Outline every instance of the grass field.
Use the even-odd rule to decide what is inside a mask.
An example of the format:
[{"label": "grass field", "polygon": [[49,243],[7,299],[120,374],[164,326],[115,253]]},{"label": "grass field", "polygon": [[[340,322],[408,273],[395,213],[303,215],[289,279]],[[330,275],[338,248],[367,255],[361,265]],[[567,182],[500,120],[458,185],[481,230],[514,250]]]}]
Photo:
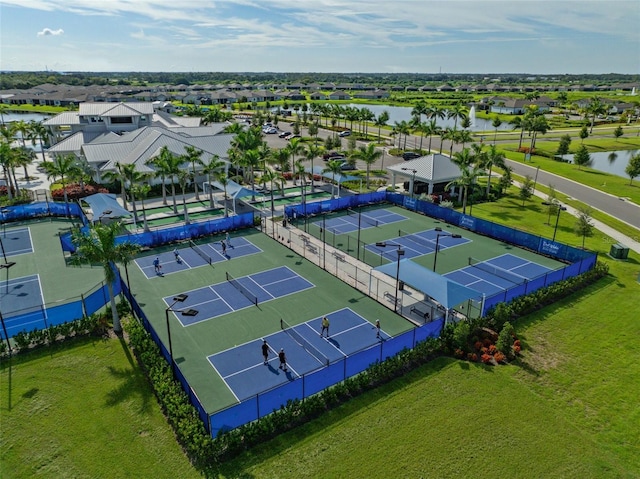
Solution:
[{"label": "grass field", "polygon": [[[489,367],[442,358],[393,382],[360,397],[306,425],[270,441],[221,467],[219,478],[406,477],[477,477],[489,474],[497,477],[594,478],[635,478],[640,476],[640,383],[638,310],[640,257],[632,252],[627,262],[608,260],[609,241],[600,233],[585,243],[612,267],[609,278],[515,323],[524,347],[523,359],[509,366]],[[130,353],[116,340],[86,341],[62,349],[39,351],[14,361],[10,384],[8,363],[4,361],[0,372],[2,403],[2,477],[199,477],[181,455]],[[490,219],[508,218],[509,224],[530,231],[545,227],[546,211],[537,204],[522,208],[518,199],[508,199],[474,208],[474,215]],[[557,239],[576,245],[582,241],[561,221]]]}]

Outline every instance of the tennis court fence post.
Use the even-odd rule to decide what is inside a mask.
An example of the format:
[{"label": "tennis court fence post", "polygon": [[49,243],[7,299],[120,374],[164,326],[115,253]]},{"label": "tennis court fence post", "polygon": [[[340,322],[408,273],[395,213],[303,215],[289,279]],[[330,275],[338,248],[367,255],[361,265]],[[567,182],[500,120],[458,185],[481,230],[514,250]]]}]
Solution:
[{"label": "tennis court fence post", "polygon": [[87,312],[87,308],[85,302],[84,294],[82,292],[80,296],[81,300],[81,304],[84,318],[88,316]]}]

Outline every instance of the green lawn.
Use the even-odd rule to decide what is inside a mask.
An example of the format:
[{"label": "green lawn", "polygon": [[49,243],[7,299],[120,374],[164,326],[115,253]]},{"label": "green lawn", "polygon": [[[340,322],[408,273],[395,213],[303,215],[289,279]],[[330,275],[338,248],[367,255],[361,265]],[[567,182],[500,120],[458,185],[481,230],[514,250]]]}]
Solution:
[{"label": "green lawn", "polygon": [[[270,441],[223,466],[219,477],[271,478],[364,477],[377,478],[400,477],[448,478],[492,476],[522,478],[636,478],[640,476],[640,381],[638,309],[640,256],[632,252],[628,261],[612,261],[606,256],[610,242],[599,232],[585,243],[612,267],[609,276],[598,283],[515,323],[524,347],[522,360],[508,366],[492,367],[441,358],[389,384],[356,399],[306,425]],[[2,477],[199,477],[181,454],[128,350],[117,340],[97,341],[83,340],[62,349],[46,350],[14,360],[10,382],[7,361],[0,372],[2,399]],[[545,210],[536,199],[523,209],[518,199],[506,199],[501,202],[474,206],[474,215],[543,234],[550,232]],[[562,215],[557,239],[576,245],[582,242],[571,230],[572,217]]]},{"label": "green lawn", "polygon": [[84,477],[109,478],[151,477],[156,478],[199,477],[183,454],[161,412],[151,389],[126,345],[117,339],[80,339],[66,344],[15,357],[11,363],[3,360],[0,375],[2,440],[0,448],[1,458],[0,474],[4,479],[37,477],[48,478]]}]

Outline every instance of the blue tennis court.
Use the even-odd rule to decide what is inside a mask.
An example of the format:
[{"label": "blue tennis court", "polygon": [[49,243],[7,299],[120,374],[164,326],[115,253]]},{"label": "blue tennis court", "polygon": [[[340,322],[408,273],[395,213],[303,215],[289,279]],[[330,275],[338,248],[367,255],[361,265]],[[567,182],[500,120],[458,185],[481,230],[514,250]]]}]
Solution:
[{"label": "blue tennis court", "polygon": [[[217,317],[252,306],[256,304],[251,298],[256,298],[257,302],[261,303],[299,292],[314,287],[314,285],[285,266],[234,279],[238,287],[229,281],[190,291],[184,292],[189,297],[180,304],[180,311],[192,310],[188,314],[174,313],[182,325],[186,326]],[[162,298],[167,305],[173,304],[175,295]]]},{"label": "blue tennis court", "polygon": [[[382,330],[378,339],[374,325],[350,309],[346,308],[326,314],[330,320],[330,338],[320,337],[322,315],[293,327],[293,334],[284,330],[210,356],[207,359],[223,379],[239,401],[295,379],[310,372],[327,366],[327,362],[332,363],[345,357],[372,346],[391,337]],[[289,371],[285,372],[279,369],[278,353],[282,347],[285,351]],[[265,366],[262,354],[262,339],[266,340],[269,346],[269,359]]]},{"label": "blue tennis court", "polygon": [[39,275],[31,275],[23,277],[0,281],[0,307],[7,330],[10,337],[24,329],[28,331],[42,327],[43,321],[46,317],[46,311],[43,307],[44,301],[40,282]]},{"label": "blue tennis court", "polygon": [[6,256],[10,256],[33,253],[33,244],[31,238],[30,231],[28,227],[20,228],[5,229],[0,236],[0,241],[2,244],[3,249]]},{"label": "blue tennis court", "polygon": [[534,262],[510,254],[506,254],[445,274],[444,276],[472,289],[490,296],[513,287],[514,285],[521,284],[548,273],[551,269]]},{"label": "blue tennis court", "polygon": [[406,217],[386,209],[377,209],[368,211],[361,213],[353,210],[349,210],[347,215],[315,222],[314,224],[321,229],[323,226],[329,231],[335,234],[341,234],[350,233],[358,230],[359,223],[361,229],[365,229],[401,221],[406,220]]},{"label": "blue tennis court", "polygon": [[[164,252],[157,255],[150,255],[136,259],[135,262],[147,278],[152,278],[203,266],[209,264],[209,258],[213,264],[262,252],[262,250],[246,239],[242,237],[232,238],[231,244],[227,246],[225,253],[223,254],[220,243],[209,243],[196,246],[204,257],[193,248],[189,246],[184,246],[178,249],[179,258],[177,261],[173,251]],[[153,263],[156,257],[160,260],[161,274],[156,273],[155,268]]]},{"label": "blue tennis court", "polygon": [[425,255],[435,252],[437,243],[438,251],[470,242],[471,240],[463,237],[455,238],[448,234],[437,231],[434,229],[430,229],[415,233],[406,234],[384,241],[389,247],[378,247],[375,243],[366,245],[365,249],[390,261],[397,261],[397,245],[404,251],[404,258],[410,258]]}]

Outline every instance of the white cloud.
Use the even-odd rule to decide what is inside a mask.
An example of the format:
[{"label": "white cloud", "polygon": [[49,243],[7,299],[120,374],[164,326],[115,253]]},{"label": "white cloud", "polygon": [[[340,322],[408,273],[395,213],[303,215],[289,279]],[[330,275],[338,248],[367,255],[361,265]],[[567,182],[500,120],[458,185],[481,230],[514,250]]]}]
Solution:
[{"label": "white cloud", "polygon": [[62,29],[53,30],[49,28],[44,28],[43,30],[37,33],[37,36],[59,36],[64,34],[64,30]]}]

